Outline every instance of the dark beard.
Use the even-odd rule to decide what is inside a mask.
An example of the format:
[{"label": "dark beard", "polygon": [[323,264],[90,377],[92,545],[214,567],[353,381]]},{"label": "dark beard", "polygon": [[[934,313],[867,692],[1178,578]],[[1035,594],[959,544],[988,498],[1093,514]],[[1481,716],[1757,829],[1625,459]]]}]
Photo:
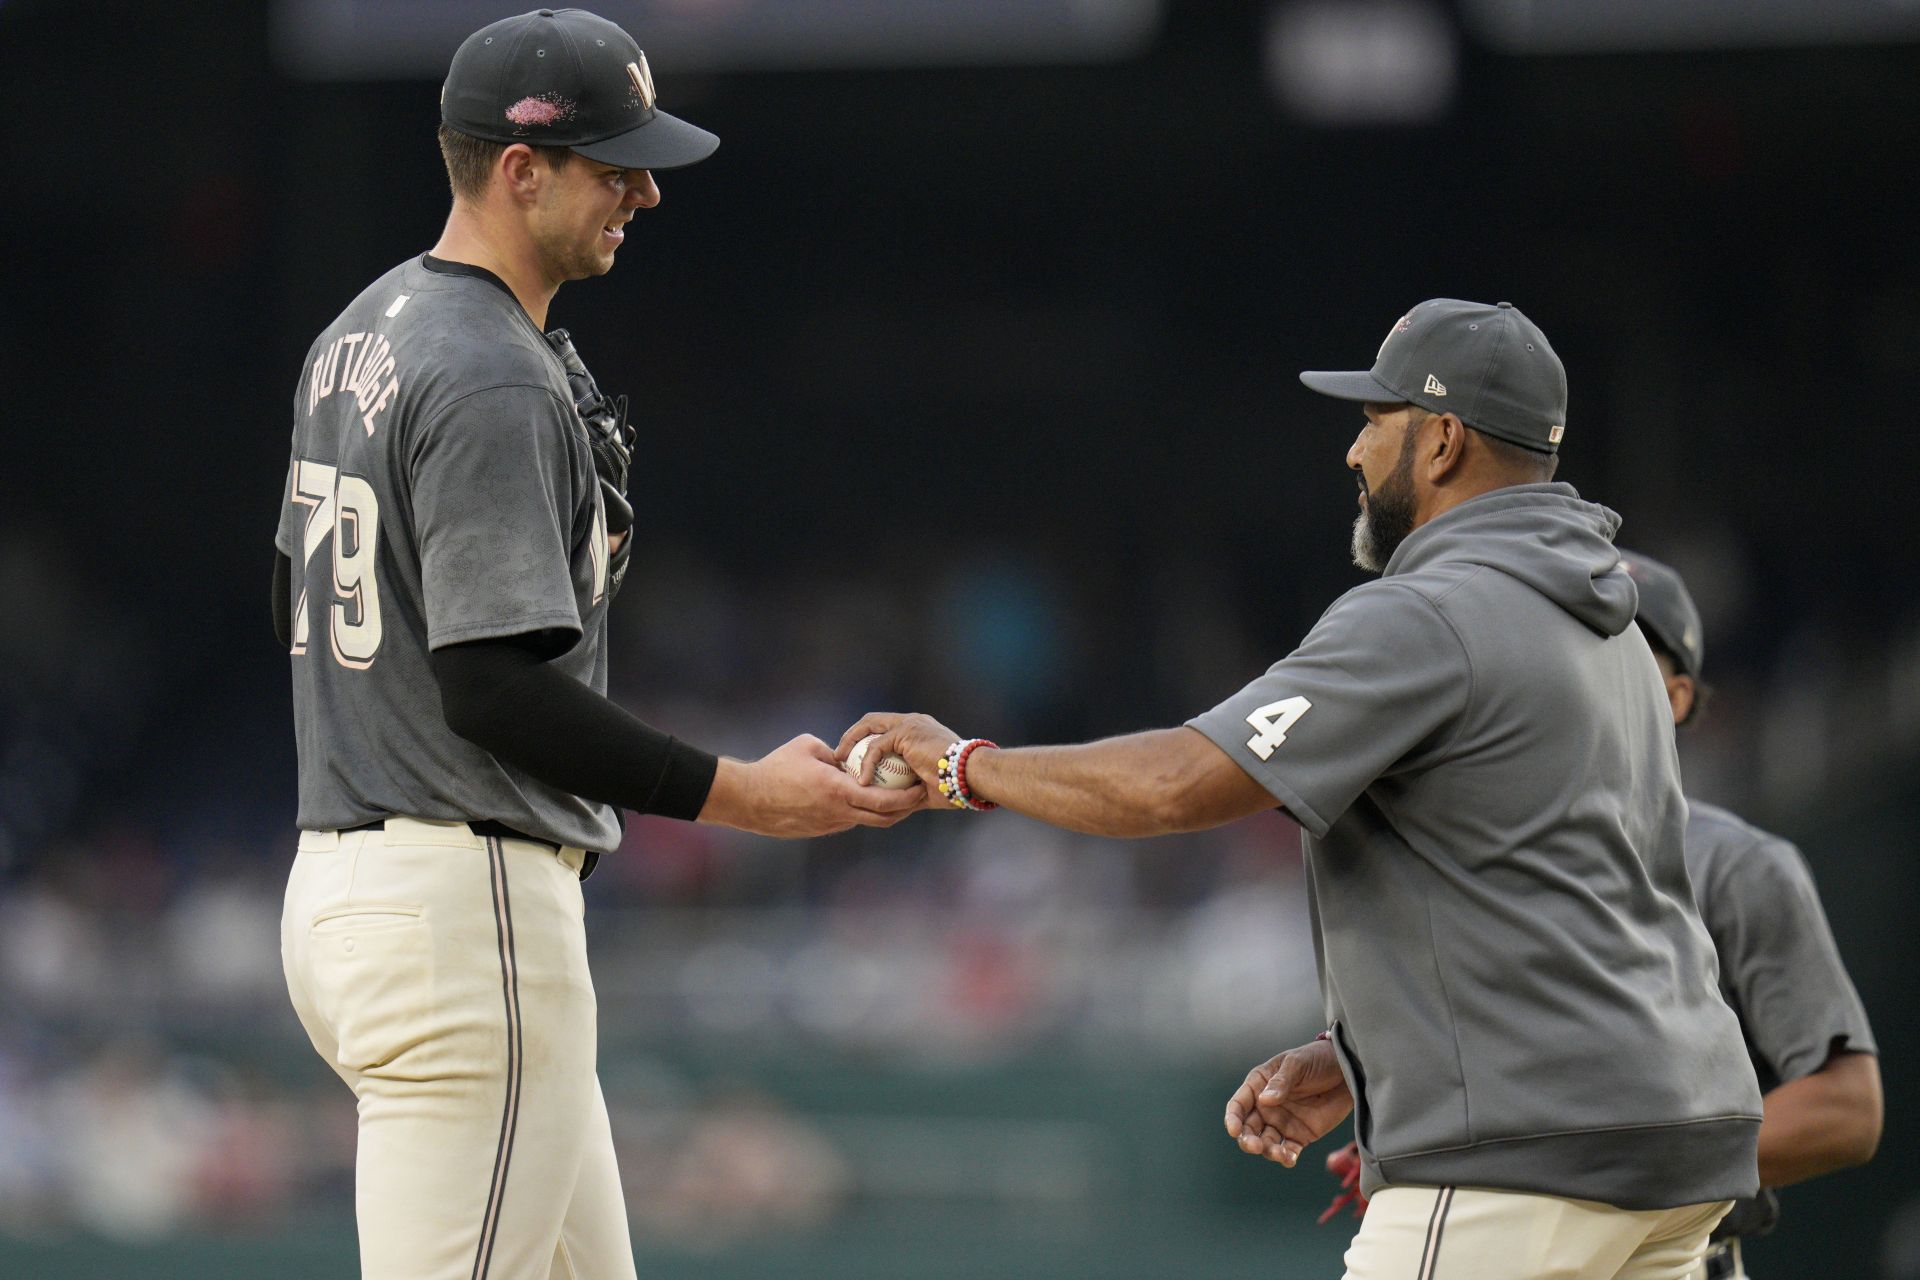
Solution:
[{"label": "dark beard", "polygon": [[1402,450],[1392,473],[1379,489],[1366,491],[1366,505],[1354,522],[1351,549],[1355,565],[1371,572],[1381,572],[1397,549],[1414,528],[1415,506],[1412,478],[1416,434],[1410,427],[1406,432]]}]

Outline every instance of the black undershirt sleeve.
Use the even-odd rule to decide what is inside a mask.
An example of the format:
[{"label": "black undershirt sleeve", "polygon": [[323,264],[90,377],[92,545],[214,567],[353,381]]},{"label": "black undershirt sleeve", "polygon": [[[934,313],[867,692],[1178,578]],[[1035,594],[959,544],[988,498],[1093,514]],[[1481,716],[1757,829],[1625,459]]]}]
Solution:
[{"label": "black undershirt sleeve", "polygon": [[562,673],[512,638],[448,645],[429,654],[447,723],[460,736],[545,783],[575,795],[641,812],[692,821],[704,806],[718,766],[716,758],[650,726],[586,686]]},{"label": "black undershirt sleeve", "polygon": [[292,636],[290,591],[290,558],[276,548],[272,580],[272,615],[274,632],[283,651],[290,649]]}]

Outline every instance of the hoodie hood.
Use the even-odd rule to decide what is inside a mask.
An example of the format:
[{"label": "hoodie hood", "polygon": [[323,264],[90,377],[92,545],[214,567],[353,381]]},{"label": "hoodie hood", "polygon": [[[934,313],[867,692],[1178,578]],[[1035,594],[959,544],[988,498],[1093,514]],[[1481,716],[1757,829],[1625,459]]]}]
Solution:
[{"label": "hoodie hood", "polygon": [[1393,554],[1382,575],[1387,578],[1447,563],[1479,564],[1504,573],[1539,592],[1599,635],[1618,636],[1633,622],[1638,604],[1638,591],[1612,542],[1622,519],[1607,507],[1584,501],[1570,484],[1547,483],[1507,487],[1470,499],[1413,531]]}]

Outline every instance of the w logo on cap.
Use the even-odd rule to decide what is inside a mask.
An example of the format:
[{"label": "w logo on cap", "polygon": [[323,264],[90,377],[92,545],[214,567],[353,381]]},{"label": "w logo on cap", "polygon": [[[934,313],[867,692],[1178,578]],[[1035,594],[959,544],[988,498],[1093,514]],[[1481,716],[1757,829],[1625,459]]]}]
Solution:
[{"label": "w logo on cap", "polygon": [[1447,396],[1447,388],[1434,376],[1430,373],[1425,380],[1424,393],[1439,397]]},{"label": "w logo on cap", "polygon": [[634,94],[639,100],[643,109],[653,110],[657,97],[653,80],[643,51],[637,63],[631,62],[626,65],[626,72]]}]

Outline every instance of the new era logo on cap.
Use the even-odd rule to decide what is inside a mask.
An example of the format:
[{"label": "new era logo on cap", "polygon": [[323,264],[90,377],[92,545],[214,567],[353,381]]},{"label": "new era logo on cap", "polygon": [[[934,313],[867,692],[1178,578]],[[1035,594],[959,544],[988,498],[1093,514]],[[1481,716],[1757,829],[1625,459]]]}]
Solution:
[{"label": "new era logo on cap", "polygon": [[1429,374],[1426,379],[1424,389],[1427,394],[1442,397],[1447,394],[1446,387],[1434,375]]}]

